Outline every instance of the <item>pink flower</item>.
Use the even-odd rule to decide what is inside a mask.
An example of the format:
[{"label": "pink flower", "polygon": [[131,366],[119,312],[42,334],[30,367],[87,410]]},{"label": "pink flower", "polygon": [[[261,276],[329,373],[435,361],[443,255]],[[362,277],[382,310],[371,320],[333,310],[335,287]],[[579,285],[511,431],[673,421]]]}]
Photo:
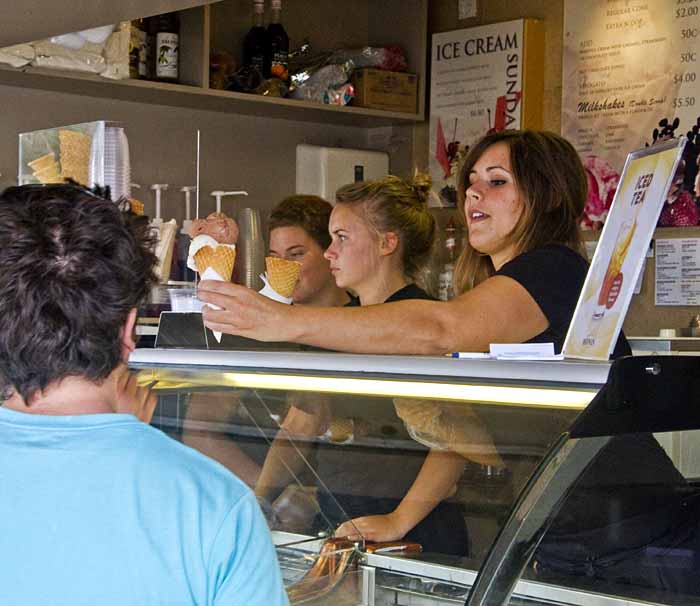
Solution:
[{"label": "pink flower", "polygon": [[589,189],[588,198],[584,210],[584,214],[581,220],[581,224],[584,229],[588,226],[592,229],[598,224],[604,223],[613,200],[621,176],[606,161],[594,155],[585,157],[584,167],[588,180]]},{"label": "pink flower", "polygon": [[693,226],[700,224],[700,211],[698,207],[690,193],[686,191],[682,191],[672,202],[670,200],[665,203],[658,221],[658,225],[662,227],[670,227]]}]

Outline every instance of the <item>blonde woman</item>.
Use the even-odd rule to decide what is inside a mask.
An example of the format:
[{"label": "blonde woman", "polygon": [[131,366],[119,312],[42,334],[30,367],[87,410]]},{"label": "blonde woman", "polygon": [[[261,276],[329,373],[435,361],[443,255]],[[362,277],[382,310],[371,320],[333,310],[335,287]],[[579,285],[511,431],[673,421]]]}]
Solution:
[{"label": "blonde woman", "polygon": [[[302,398],[292,407],[283,424],[283,436],[291,435],[306,445],[310,437],[319,442],[318,474],[330,492],[319,491],[319,502],[323,517],[333,526],[339,525],[336,535],[382,541],[405,538],[421,543],[426,551],[466,556],[468,540],[464,519],[457,504],[443,501],[451,492],[464,466],[464,459],[450,451],[430,453],[426,461],[426,450],[417,447],[400,454],[362,447],[363,443],[384,438],[381,430],[390,424],[397,433],[392,439],[411,441],[396,413],[392,401],[376,399],[365,415],[357,400],[345,402],[341,399],[310,395]],[[428,211],[426,202],[431,180],[419,174],[411,183],[391,175],[376,181],[355,183],[339,189],[328,226],[332,241],[325,254],[338,287],[357,295],[346,307],[364,307],[393,301],[431,298],[416,282],[429,256],[435,236],[435,220]],[[268,456],[255,492],[270,501],[289,479],[280,462],[280,456]],[[277,455],[285,453],[284,464],[290,466],[291,447],[283,451],[284,440],[277,440]],[[443,478],[444,469],[450,469],[443,483],[450,486],[437,489],[430,476]],[[417,475],[424,480],[416,484]]]}]

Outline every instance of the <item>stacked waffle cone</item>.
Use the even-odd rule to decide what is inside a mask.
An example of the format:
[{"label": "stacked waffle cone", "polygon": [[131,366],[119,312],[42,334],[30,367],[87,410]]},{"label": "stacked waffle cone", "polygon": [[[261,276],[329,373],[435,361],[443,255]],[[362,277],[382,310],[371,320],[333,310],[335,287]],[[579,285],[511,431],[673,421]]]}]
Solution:
[{"label": "stacked waffle cone", "polygon": [[89,172],[91,153],[92,138],[88,135],[75,131],[63,129],[59,131],[61,171],[61,177],[72,179],[83,185],[87,185],[89,181]]},{"label": "stacked waffle cone", "polygon": [[225,281],[230,281],[236,257],[236,250],[234,245],[219,245],[215,247],[207,245],[198,250],[193,257],[198,271],[202,276],[207,268],[211,268]]},{"label": "stacked waffle cone", "polygon": [[63,178],[61,175],[60,168],[53,152],[50,152],[28,163],[28,164],[37,180],[42,184],[59,183],[63,182]]},{"label": "stacked waffle cone", "polygon": [[265,257],[267,278],[271,287],[279,294],[286,298],[291,298],[293,292],[300,275],[301,268],[301,264],[295,261],[290,261],[277,257]]}]

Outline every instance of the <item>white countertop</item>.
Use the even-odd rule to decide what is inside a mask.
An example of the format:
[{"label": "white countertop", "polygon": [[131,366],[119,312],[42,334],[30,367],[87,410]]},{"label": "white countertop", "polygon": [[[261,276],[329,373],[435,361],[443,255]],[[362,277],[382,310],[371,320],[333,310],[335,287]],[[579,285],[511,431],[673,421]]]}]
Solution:
[{"label": "white countertop", "polygon": [[167,366],[213,368],[222,369],[289,370],[309,372],[341,372],[387,374],[438,377],[453,377],[596,385],[605,384],[610,366],[610,362],[575,361],[571,360],[553,361],[526,361],[483,359],[456,359],[444,356],[372,355],[323,352],[224,351],[220,350],[150,349],[136,349],[128,359],[131,367]]}]

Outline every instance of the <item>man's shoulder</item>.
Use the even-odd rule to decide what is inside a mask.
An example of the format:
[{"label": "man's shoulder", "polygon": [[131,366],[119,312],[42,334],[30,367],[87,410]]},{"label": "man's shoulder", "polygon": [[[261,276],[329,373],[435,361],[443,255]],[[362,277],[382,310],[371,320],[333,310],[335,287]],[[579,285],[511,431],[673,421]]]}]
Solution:
[{"label": "man's shoulder", "polygon": [[140,448],[142,457],[141,462],[145,471],[154,476],[154,481],[161,481],[169,484],[173,482],[184,488],[191,486],[199,491],[214,492],[226,492],[228,500],[236,497],[241,498],[251,492],[247,485],[224,466],[196,450],[172,438],[156,428],[145,425],[141,428]]}]

